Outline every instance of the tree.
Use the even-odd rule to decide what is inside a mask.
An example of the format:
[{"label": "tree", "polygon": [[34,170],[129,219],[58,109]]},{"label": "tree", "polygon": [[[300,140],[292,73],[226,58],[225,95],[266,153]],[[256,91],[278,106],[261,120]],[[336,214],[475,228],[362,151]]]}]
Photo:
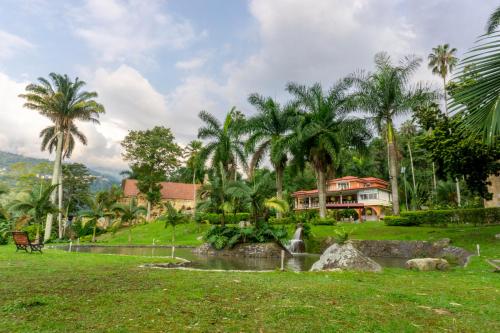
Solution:
[{"label": "tree", "polygon": [[[74,216],[80,211],[86,208],[87,201],[91,194],[90,191],[90,187],[95,178],[95,177],[91,175],[89,169],[84,165],[80,163],[62,164],[63,181],[65,185],[63,193],[63,197],[65,198],[63,207],[64,211],[63,213],[65,217]],[[63,228],[60,228],[59,236],[61,239],[63,232]]]},{"label": "tree", "polygon": [[490,16],[487,24],[486,29],[487,34],[492,34],[496,30],[500,23],[500,7],[499,5]]},{"label": "tree", "polygon": [[[60,196],[62,192],[61,175],[61,166],[63,155],[63,151],[68,152],[74,143],[68,136],[74,134],[78,136],[81,141],[85,136],[76,129],[75,121],[83,121],[98,124],[98,119],[99,115],[105,112],[104,107],[95,100],[98,96],[96,92],[81,91],[86,83],[77,78],[73,81],[66,75],[62,75],[54,73],[49,73],[50,81],[44,78],[39,78],[37,83],[30,84],[25,88],[26,93],[19,96],[25,99],[25,107],[37,111],[42,115],[50,119],[54,125],[52,129],[48,130],[43,130],[41,134],[43,136],[42,147],[44,143],[51,147],[56,146],[55,151],[56,153],[52,178],[52,186],[57,184],[61,185]],[[44,240],[46,241],[50,238],[52,227],[52,213],[47,216]],[[56,199],[56,192],[51,193],[51,200],[55,205]],[[59,206],[62,205],[61,199]]]},{"label": "tree", "polygon": [[172,240],[171,242],[172,246],[172,250],[171,254],[172,258],[175,258],[175,229],[176,225],[183,223],[186,219],[186,217],[182,212],[175,209],[173,205],[169,202],[165,203],[166,212],[161,218],[161,220],[165,221],[165,227],[166,229],[169,225],[172,226]]},{"label": "tree", "polygon": [[464,178],[469,190],[485,199],[490,199],[492,194],[488,193],[487,182],[487,178],[491,175],[498,175],[500,172],[500,147],[498,144],[494,146],[485,144],[479,139],[474,137],[466,132],[459,130],[461,119],[457,118],[446,119],[438,124],[431,134],[423,138],[422,145],[428,152],[430,156],[436,163],[438,175],[445,179],[449,177],[456,179]]},{"label": "tree", "polygon": [[439,75],[443,81],[443,92],[444,96],[445,108],[446,115],[448,115],[447,88],[446,90],[447,83],[446,81],[447,75],[451,73],[458,62],[458,58],[454,56],[457,51],[457,48],[450,48],[449,44],[443,44],[436,47],[432,49],[432,52],[428,56],[428,65],[431,70],[433,74]]},{"label": "tree", "polygon": [[123,154],[124,159],[129,162],[133,171],[138,177],[138,187],[140,192],[146,196],[147,203],[147,220],[150,220],[152,206],[158,202],[161,198],[160,192],[161,188],[159,182],[163,181],[174,172],[176,168],[180,165],[181,149],[179,145],[175,142],[175,138],[170,129],[163,127],[157,126],[152,129],[143,131],[130,131],[121,144],[125,151]]},{"label": "tree", "polygon": [[396,139],[394,125],[394,118],[407,113],[422,103],[434,98],[434,94],[420,85],[415,88],[410,86],[410,79],[421,63],[421,59],[410,56],[404,57],[396,66],[392,64],[391,59],[386,53],[378,53],[375,57],[375,63],[376,69],[374,73],[360,72],[349,77],[355,87],[354,98],[355,102],[359,109],[371,115],[373,121],[379,132],[384,134],[388,149],[389,167],[389,176],[391,185],[393,209],[394,214],[399,215],[398,170]]},{"label": "tree", "polygon": [[348,146],[360,149],[364,146],[370,136],[364,120],[355,118],[349,117],[352,107],[347,91],[348,86],[346,81],[340,81],[331,88],[326,94],[319,83],[309,87],[292,83],[288,84],[287,89],[295,98],[302,116],[299,125],[291,135],[289,140],[295,158],[302,159],[310,163],[316,171],[319,202],[319,214],[321,218],[326,217],[326,179],[327,173],[333,171],[332,167],[339,156],[341,149]]},{"label": "tree", "polygon": [[213,169],[217,169],[221,163],[225,175],[234,180],[237,175],[237,168],[238,160],[246,169],[246,156],[244,150],[244,144],[241,138],[241,126],[244,121],[242,116],[237,111],[234,106],[226,116],[223,125],[212,115],[204,110],[199,113],[199,117],[206,125],[198,130],[198,139],[210,140],[203,148],[200,153],[201,160],[205,161],[209,159],[211,160],[210,164]]},{"label": "tree", "polygon": [[116,230],[125,223],[129,224],[128,225],[129,235],[129,243],[131,243],[132,235],[132,227],[142,215],[146,214],[147,210],[142,206],[138,206],[136,200],[132,199],[128,204],[123,204],[115,203],[112,207],[112,211],[118,214],[119,218],[113,224],[113,229]]},{"label": "tree", "polygon": [[24,198],[13,200],[8,209],[15,212],[19,212],[30,216],[30,220],[37,226],[36,239],[39,239],[40,229],[44,219],[45,219],[48,214],[56,213],[58,210],[56,206],[51,202],[50,197],[51,194],[57,185],[53,185],[45,186],[40,184],[38,188],[33,188]]},{"label": "tree", "polygon": [[79,213],[81,219],[82,229],[89,225],[93,227],[93,231],[92,242],[96,242],[96,231],[99,220],[103,220],[113,215],[114,214],[105,207],[105,201],[101,200],[100,201],[98,197],[90,198],[89,199],[87,204],[89,208],[86,210]]},{"label": "tree", "polygon": [[[246,145],[252,149],[257,145],[248,169],[251,176],[254,169],[264,157],[267,153],[276,173],[276,197],[281,200],[283,199],[283,178],[288,158],[286,146],[283,143],[283,138],[295,127],[296,119],[296,114],[295,105],[290,103],[282,107],[281,105],[269,97],[265,98],[257,94],[251,94],[247,100],[257,109],[258,114],[250,118],[247,122],[245,130],[251,133]],[[281,212],[277,213],[280,217]]]},{"label": "tree", "polygon": [[477,45],[468,52],[458,67],[459,73],[455,78],[455,82],[459,85],[458,89],[454,89],[451,94],[453,99],[451,105],[451,110],[461,115],[463,120],[462,125],[463,130],[477,137],[481,138],[484,142],[494,145],[500,133],[500,71],[497,70],[500,66],[500,32],[493,32],[485,36],[480,37],[476,43]]}]

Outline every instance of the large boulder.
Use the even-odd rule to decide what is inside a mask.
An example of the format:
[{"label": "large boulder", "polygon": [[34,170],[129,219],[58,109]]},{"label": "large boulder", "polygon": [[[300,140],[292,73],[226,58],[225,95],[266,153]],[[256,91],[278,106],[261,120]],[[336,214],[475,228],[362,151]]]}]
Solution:
[{"label": "large boulder", "polygon": [[342,245],[340,244],[334,244],[327,248],[318,261],[313,264],[311,271],[324,271],[347,270],[378,272],[382,271],[382,267],[374,261],[355,248],[351,242],[349,242]]},{"label": "large boulder", "polygon": [[444,270],[448,269],[449,265],[447,260],[440,258],[419,258],[415,259],[411,259],[406,262],[406,266],[408,269],[412,269],[420,271]]}]

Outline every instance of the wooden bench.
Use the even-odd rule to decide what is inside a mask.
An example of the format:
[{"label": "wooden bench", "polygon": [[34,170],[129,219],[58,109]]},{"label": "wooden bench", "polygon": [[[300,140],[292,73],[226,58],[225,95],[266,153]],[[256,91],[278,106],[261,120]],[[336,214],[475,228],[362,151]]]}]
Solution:
[{"label": "wooden bench", "polygon": [[16,252],[19,250],[23,250],[27,252],[28,252],[28,248],[31,252],[38,252],[42,253],[42,249],[44,245],[43,242],[31,242],[29,239],[28,233],[23,231],[13,231],[12,234],[16,247]]}]

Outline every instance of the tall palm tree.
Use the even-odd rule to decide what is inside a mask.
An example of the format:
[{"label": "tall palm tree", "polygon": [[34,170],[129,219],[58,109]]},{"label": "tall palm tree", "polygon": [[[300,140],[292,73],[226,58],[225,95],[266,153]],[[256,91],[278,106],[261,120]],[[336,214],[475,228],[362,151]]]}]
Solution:
[{"label": "tall palm tree", "polygon": [[[294,104],[288,104],[283,107],[270,97],[266,98],[257,94],[251,94],[247,100],[257,109],[259,113],[247,120],[246,129],[250,135],[246,145],[252,149],[257,146],[250,163],[249,168],[250,178],[252,177],[254,169],[267,153],[276,173],[276,195],[278,199],[283,200],[283,175],[288,159],[286,147],[283,144],[283,138],[294,128],[296,121],[296,109]],[[278,216],[281,216],[281,212],[278,212]]]},{"label": "tall palm tree", "polygon": [[[75,144],[75,136],[83,145],[87,145],[87,139],[84,133],[82,133],[73,123],[68,128],[63,129],[63,146],[62,150],[61,163],[64,158],[69,158],[74,150]],[[42,139],[41,150],[43,151],[48,150],[50,154],[57,149],[57,131],[56,126],[52,125],[47,127],[40,132],[40,138]],[[58,185],[58,206],[59,210],[58,217],[58,234],[60,240],[63,232],[62,223],[63,189],[63,167],[59,167]]]},{"label": "tall palm tree", "polygon": [[9,210],[29,215],[32,222],[37,226],[36,239],[38,239],[41,226],[44,220],[48,214],[55,213],[58,211],[56,205],[51,202],[50,197],[52,193],[57,185],[44,186],[43,184],[39,184],[39,188],[34,188],[28,195],[28,196],[22,199],[17,199],[11,202],[9,206]]},{"label": "tall palm tree", "polygon": [[346,81],[340,81],[331,88],[329,92],[324,92],[320,84],[316,84],[310,87],[291,83],[287,85],[287,90],[295,97],[302,116],[296,131],[290,135],[290,142],[295,158],[302,159],[309,162],[314,168],[316,173],[319,202],[319,214],[321,218],[326,217],[326,179],[327,173],[333,171],[333,166],[338,158],[342,147],[349,146],[360,149],[364,147],[370,135],[364,120],[348,116],[353,109],[347,91],[348,86]]},{"label": "tall palm tree", "polygon": [[410,85],[410,79],[421,63],[421,59],[412,56],[408,56],[401,59],[398,65],[393,65],[389,56],[385,53],[378,53],[375,57],[376,70],[372,73],[359,72],[348,77],[355,86],[354,97],[354,103],[363,111],[371,115],[372,120],[380,133],[383,133],[388,147],[389,173],[392,195],[393,210],[394,214],[399,215],[398,168],[396,141],[394,125],[394,118],[407,113],[420,104],[430,99],[434,98],[434,94],[420,85],[415,88]]},{"label": "tall palm tree", "polygon": [[[52,185],[57,185],[61,178],[61,166],[63,155],[63,150],[69,152],[71,147],[75,143],[68,138],[70,133],[75,135],[82,139],[77,133],[81,133],[76,130],[75,121],[86,121],[98,124],[98,118],[100,114],[104,113],[104,107],[100,104],[96,102],[97,93],[93,92],[81,91],[86,83],[77,78],[73,81],[66,75],[62,75],[54,73],[49,73],[50,81],[44,78],[39,78],[37,83],[29,84],[25,89],[27,93],[19,95],[26,100],[24,106],[30,109],[37,111],[42,115],[50,119],[54,125],[54,129],[42,133],[43,138],[42,143],[51,144],[51,141],[55,146],[56,153],[52,178]],[[46,241],[50,238],[52,227],[52,214],[48,214],[47,219],[44,238]],[[51,200],[55,205],[56,199],[56,191],[51,193]],[[52,132],[52,136],[48,135]]]},{"label": "tall palm tree", "polygon": [[241,138],[241,127],[243,121],[234,106],[226,116],[223,125],[211,114],[205,111],[199,112],[199,118],[205,123],[205,127],[200,128],[198,132],[198,138],[210,140],[203,148],[200,152],[200,158],[204,161],[211,158],[211,167],[216,170],[220,163],[226,175],[230,178],[235,178],[237,174],[237,166],[238,160],[246,169],[246,158],[244,150],[244,144]]},{"label": "tall palm tree", "polygon": [[443,90],[445,106],[445,112],[448,116],[448,111],[447,92],[446,87],[447,83],[446,78],[451,73],[458,62],[458,58],[454,56],[457,51],[457,48],[450,48],[449,44],[443,44],[436,47],[432,49],[432,52],[428,56],[428,66],[432,71],[433,74],[438,75],[442,78],[443,82]]}]

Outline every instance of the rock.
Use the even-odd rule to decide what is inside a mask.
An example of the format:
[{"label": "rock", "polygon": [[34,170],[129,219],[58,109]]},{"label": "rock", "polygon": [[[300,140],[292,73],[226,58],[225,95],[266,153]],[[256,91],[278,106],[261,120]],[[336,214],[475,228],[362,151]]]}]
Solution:
[{"label": "rock", "polygon": [[193,253],[197,254],[215,256],[226,256],[243,257],[266,258],[281,258],[281,251],[285,249],[285,257],[291,257],[290,252],[284,247],[277,243],[273,242],[269,242],[267,243],[246,243],[238,244],[232,248],[228,249],[217,250],[213,248],[210,244],[206,243],[201,245],[193,250]]},{"label": "rock", "polygon": [[248,221],[240,221],[238,225],[239,225],[240,228],[250,227],[251,225],[252,224]]},{"label": "rock", "polygon": [[407,261],[405,265],[407,269],[414,269],[420,271],[444,270],[448,269],[449,265],[447,260],[439,258],[420,258],[416,259],[412,259]]},{"label": "rock", "polygon": [[448,238],[443,238],[433,243],[433,246],[437,247],[441,247],[444,248],[449,246],[451,242],[452,241]]},{"label": "rock", "polygon": [[377,263],[364,255],[351,244],[353,243],[349,242],[343,245],[339,244],[333,244],[323,253],[318,261],[313,264],[311,271],[329,271],[341,269],[342,270],[350,270],[361,271],[378,272],[382,271],[382,267]]},{"label": "rock", "polygon": [[500,239],[500,233],[495,235],[495,239]]}]

